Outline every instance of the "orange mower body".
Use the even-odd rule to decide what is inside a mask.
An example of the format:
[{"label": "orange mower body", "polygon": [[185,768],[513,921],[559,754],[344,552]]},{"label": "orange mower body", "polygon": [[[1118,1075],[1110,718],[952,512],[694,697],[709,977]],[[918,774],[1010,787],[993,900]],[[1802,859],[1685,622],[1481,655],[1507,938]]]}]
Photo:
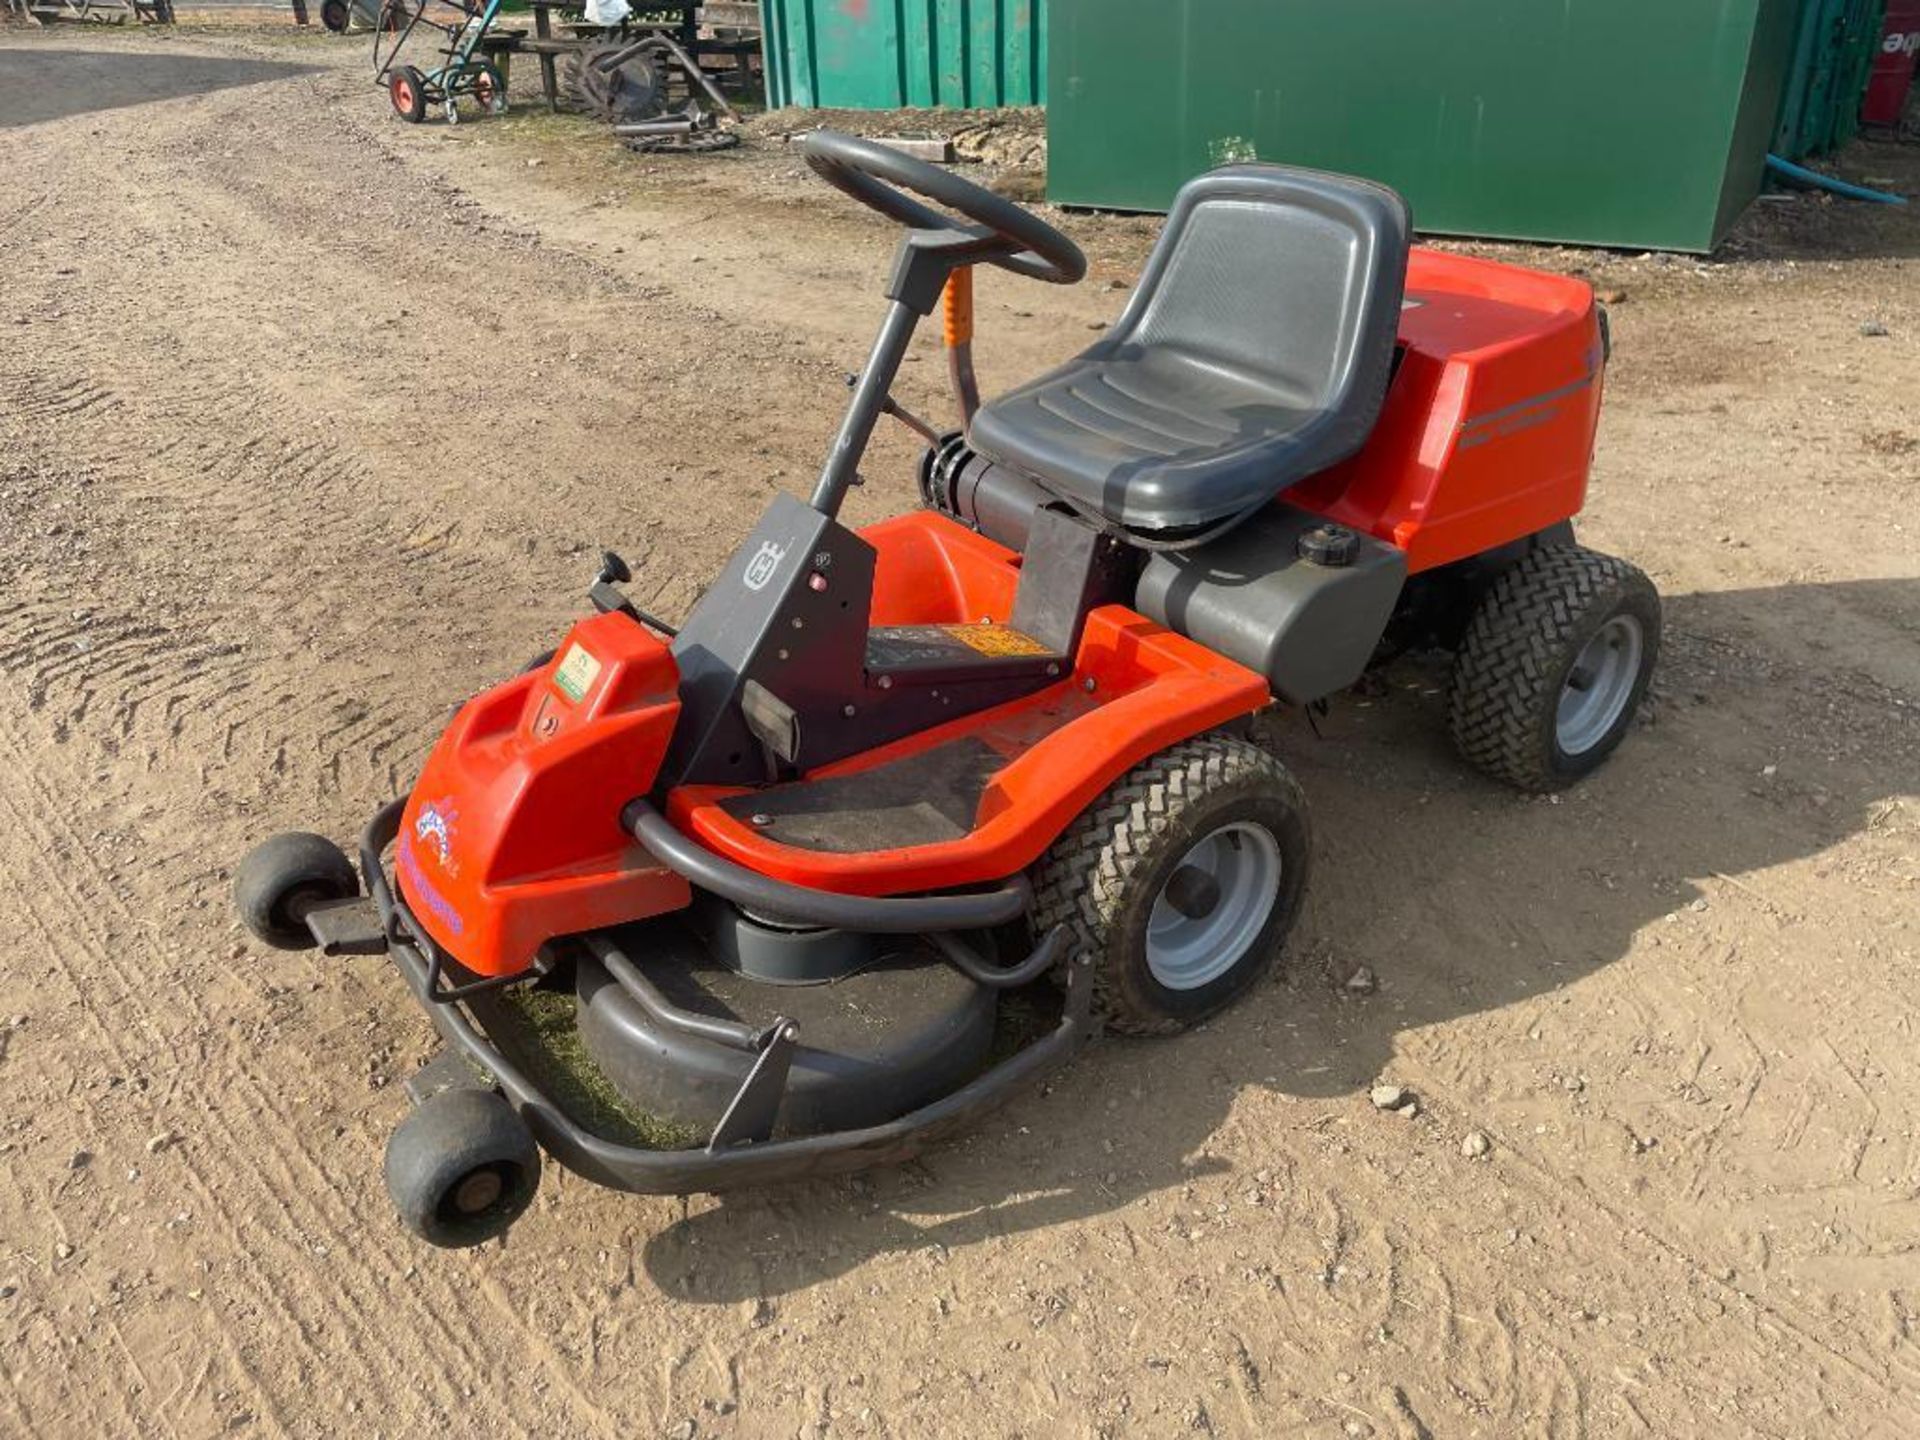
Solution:
[{"label": "orange mower body", "polygon": [[[1410,648],[1451,654],[1447,724],[1465,760],[1524,791],[1558,790],[1601,766],[1632,726],[1658,651],[1659,599],[1644,574],[1577,545],[1609,348],[1605,315],[1583,282],[1415,247],[1401,197],[1368,181],[1270,165],[1226,165],[1185,186],[1121,316],[1081,353],[982,405],[972,367],[974,264],[1068,285],[1087,270],[1079,247],[1049,223],[958,175],[864,140],[817,130],[803,146],[820,178],[905,227],[887,284],[888,310],[809,498],[778,493],[677,627],[634,602],[627,563],[607,551],[581,618],[552,653],[460,707],[409,793],[372,817],[353,863],[326,838],[298,831],[265,840],[236,868],[235,901],[250,931],[272,945],[387,956],[448,1047],[407,1086],[416,1106],[387,1147],[386,1183],[404,1224],[435,1245],[472,1245],[501,1233],[530,1203],[544,1152],[597,1182],[651,1194],[719,1191],[902,1161],[1043,1080],[1101,1031],[1170,1034],[1258,992],[1300,912],[1313,853],[1307,803],[1262,712],[1320,712],[1384,658]],[[921,437],[917,508],[855,532],[838,515],[882,417]],[[936,430],[891,394],[918,324],[939,309],[959,425]],[[571,1110],[557,1070],[583,1066],[617,1116]],[[556,1045],[550,1026],[570,1015],[579,1045]]]}]

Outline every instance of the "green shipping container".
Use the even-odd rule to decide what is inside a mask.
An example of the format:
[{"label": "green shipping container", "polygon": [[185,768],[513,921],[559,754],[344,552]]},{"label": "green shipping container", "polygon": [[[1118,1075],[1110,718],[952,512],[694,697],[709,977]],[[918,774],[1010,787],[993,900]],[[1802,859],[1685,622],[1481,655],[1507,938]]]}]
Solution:
[{"label": "green shipping container", "polygon": [[1388,183],[1408,197],[1419,228],[1432,232],[1631,247],[1710,251],[1758,193],[1794,38],[1798,0],[1139,0],[1052,0],[1048,198],[1066,204],[1160,211],[1185,179],[1225,161],[1256,158],[1359,174]]},{"label": "green shipping container", "polygon": [[768,105],[880,110],[907,107],[995,107],[1044,103],[1046,76],[1046,0],[760,0]]},{"label": "green shipping container", "polygon": [[1780,156],[1794,161],[1838,149],[1858,133],[1860,105],[1881,43],[1885,7],[1884,0],[1802,0],[1790,68],[1772,148]]}]

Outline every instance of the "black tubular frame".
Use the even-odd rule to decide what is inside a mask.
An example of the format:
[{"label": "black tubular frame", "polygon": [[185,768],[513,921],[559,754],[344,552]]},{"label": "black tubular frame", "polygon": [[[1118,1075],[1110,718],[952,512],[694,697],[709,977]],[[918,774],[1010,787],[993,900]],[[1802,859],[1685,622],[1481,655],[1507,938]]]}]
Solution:
[{"label": "black tubular frame", "polygon": [[759,914],[812,925],[880,934],[926,934],[989,928],[1021,918],[1031,906],[1031,890],[1023,876],[988,891],[913,897],[865,897],[813,889],[774,879],[724,858],[684,834],[646,799],[635,799],[621,813],[622,824],[656,858],[694,884]]},{"label": "black tubular frame", "polygon": [[674,1006],[633,960],[606,934],[598,932],[583,937],[584,947],[656,1022],[686,1035],[745,1053],[756,1054],[763,1050],[773,1035],[792,1023],[784,1017],[778,1017],[765,1027],[756,1028],[737,1021],[693,1013]]},{"label": "black tubular frame", "polygon": [[[364,830],[358,851],[363,880],[389,938],[388,955],[446,1042],[489,1076],[553,1158],[594,1182],[637,1193],[676,1194],[711,1193],[827,1176],[909,1160],[930,1145],[968,1129],[1017,1094],[1063,1068],[1097,1029],[1092,1010],[1093,987],[1086,957],[1076,954],[1068,964],[1065,1005],[1056,1028],[952,1093],[894,1120],[855,1130],[702,1149],[652,1150],[619,1144],[587,1131],[491,1042],[461,1004],[435,999],[430,986],[431,963],[419,942],[424,939],[389,881],[382,858],[398,833],[404,801],[383,806]],[[1050,934],[1040,948],[1059,942]]]},{"label": "black tubular frame", "polygon": [[1056,967],[1060,962],[1069,942],[1068,932],[1064,926],[1054,926],[1026,959],[1010,967],[999,967],[983,959],[968,942],[953,933],[937,932],[925,936],[952,967],[982,987],[995,990],[1018,988],[1038,980]]},{"label": "black tubular frame", "polygon": [[[441,984],[450,957],[388,888],[379,856],[397,831],[405,801],[396,801],[383,808],[369,825],[361,840],[359,862],[368,891],[374,900],[389,952],[405,943],[420,954],[424,967],[420,997],[429,1007],[451,1005],[473,997],[539,979],[547,967],[539,957],[524,970],[505,975],[483,977],[465,983]],[[389,825],[390,830],[380,847],[370,851],[367,843],[376,830]],[[379,888],[374,887],[374,875],[379,876]]]}]

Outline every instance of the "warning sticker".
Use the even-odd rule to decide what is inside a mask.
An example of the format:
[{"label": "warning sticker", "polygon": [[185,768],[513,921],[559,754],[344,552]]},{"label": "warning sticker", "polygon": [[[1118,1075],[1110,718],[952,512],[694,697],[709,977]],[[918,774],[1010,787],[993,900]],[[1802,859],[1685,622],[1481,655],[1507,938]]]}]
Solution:
[{"label": "warning sticker", "polygon": [[987,656],[1044,656],[1051,653],[1043,644],[1021,631],[997,624],[962,624],[938,627],[948,636],[976,653]]},{"label": "warning sticker", "polygon": [[602,669],[601,662],[576,643],[571,645],[553,676],[554,684],[566,698],[575,703],[580,702],[592,687]]}]

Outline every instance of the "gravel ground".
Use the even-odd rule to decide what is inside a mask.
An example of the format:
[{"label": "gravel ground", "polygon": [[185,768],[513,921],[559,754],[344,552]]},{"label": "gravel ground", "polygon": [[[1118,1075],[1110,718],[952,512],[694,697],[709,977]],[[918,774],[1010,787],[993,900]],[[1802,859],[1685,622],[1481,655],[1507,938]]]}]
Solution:
[{"label": "gravel ground", "polygon": [[[1920,885],[1920,220],[1807,200],[1760,207],[1718,259],[1501,249],[1614,291],[1616,353],[1584,539],[1642,563],[1666,592],[1671,641],[1643,728],[1597,781],[1557,799],[1519,799],[1464,772],[1445,747],[1441,667],[1403,661],[1312,729],[1286,716],[1267,731],[1314,801],[1318,866],[1288,973],[1194,1037],[1107,1045],[964,1141],[897,1172],[722,1201],[623,1198],[557,1173],[507,1242],[459,1255],[424,1250],[390,1221],[377,1160],[431,1032],[380,962],[260,952],[230,918],[227,868],[253,838],[291,824],[345,836],[407,780],[453,704],[552,643],[608,543],[637,563],[641,603],[677,616],[775,491],[807,486],[875,319],[890,235],[812,180],[769,122],[727,155],[641,160],[564,117],[403,128],[368,82],[365,36],[66,30],[0,35],[0,1135],[0,1432],[35,1436],[380,1435],[1907,1436],[1920,1430],[1916,957]],[[988,389],[1067,355],[1118,311],[1156,222],[1076,216],[1094,275],[1072,291],[983,279],[980,350]],[[862,522],[911,505],[911,446],[887,435],[851,508]],[[1849,172],[1920,187],[1913,148],[1860,148]],[[941,364],[929,341],[901,389],[912,408],[942,414]]]}]

